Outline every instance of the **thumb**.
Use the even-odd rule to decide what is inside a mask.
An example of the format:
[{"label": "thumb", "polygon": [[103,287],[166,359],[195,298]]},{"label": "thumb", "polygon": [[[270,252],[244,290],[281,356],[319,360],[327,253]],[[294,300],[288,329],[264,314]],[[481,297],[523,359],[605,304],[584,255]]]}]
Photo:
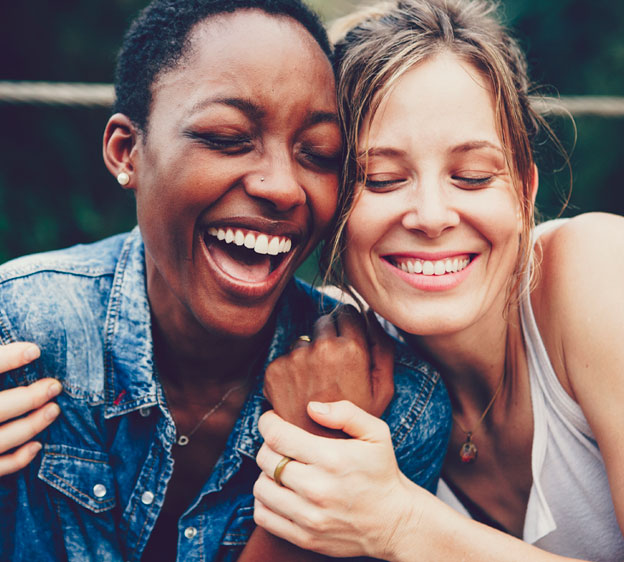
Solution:
[{"label": "thumb", "polygon": [[308,413],[313,420],[322,426],[342,431],[351,437],[362,440],[376,442],[381,441],[388,432],[388,428],[385,422],[361,409],[348,400],[328,403],[309,401],[307,409]]}]

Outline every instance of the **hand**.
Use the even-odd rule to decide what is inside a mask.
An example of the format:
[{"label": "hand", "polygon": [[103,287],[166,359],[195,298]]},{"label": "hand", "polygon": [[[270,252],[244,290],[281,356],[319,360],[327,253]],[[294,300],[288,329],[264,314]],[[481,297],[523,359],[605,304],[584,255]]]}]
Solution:
[{"label": "hand", "polygon": [[297,341],[290,354],[280,357],[270,364],[265,375],[264,392],[277,414],[284,419],[313,433],[329,436],[342,436],[336,432],[328,431],[312,421],[306,413],[306,404],[311,401],[329,402],[347,399],[372,414],[380,416],[392,398],[394,390],[393,377],[393,351],[392,342],[379,325],[373,314],[369,314],[368,333],[362,316],[352,306],[343,306],[336,313],[320,317],[314,325],[311,343]]},{"label": "hand", "polygon": [[[356,439],[338,441],[312,435],[283,420],[270,410],[261,417],[259,427],[265,441],[256,459],[263,472],[254,487],[256,523],[268,531],[301,547],[334,557],[369,556],[386,560],[391,559],[393,550],[401,540],[405,521],[418,522],[429,494],[412,483],[400,472],[395,459],[389,429],[384,422],[366,413],[349,402],[344,401],[330,404],[311,403],[308,408],[309,416],[322,425],[342,430]],[[281,475],[282,487],[274,482],[273,473],[278,462],[284,455],[295,459],[286,465]]]},{"label": "hand", "polygon": [[[15,472],[29,464],[41,448],[41,444],[30,440],[54,421],[60,412],[58,405],[49,401],[60,394],[62,386],[56,379],[47,378],[38,381],[26,387],[18,387],[0,392],[0,477]],[[31,343],[19,342],[0,346],[0,372],[5,372],[24,366],[40,356],[39,348]]]}]

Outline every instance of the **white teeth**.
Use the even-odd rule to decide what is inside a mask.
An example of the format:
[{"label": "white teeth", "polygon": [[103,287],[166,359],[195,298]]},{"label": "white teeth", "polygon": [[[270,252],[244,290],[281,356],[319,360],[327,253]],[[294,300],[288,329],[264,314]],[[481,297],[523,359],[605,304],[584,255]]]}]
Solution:
[{"label": "white teeth", "polygon": [[450,273],[454,273],[462,270],[467,267],[470,262],[470,258],[448,258],[444,260],[429,261],[413,260],[401,261],[396,264],[401,270],[407,273],[412,273],[430,276],[434,275],[438,276]]},{"label": "white teeth", "polygon": [[218,228],[212,227],[208,229],[208,234],[228,244],[232,243],[238,246],[243,246],[254,251],[259,254],[277,255],[281,253],[288,253],[292,247],[292,243],[289,238],[276,236],[270,236],[266,234],[256,234],[249,232],[246,235],[241,229],[223,228]]},{"label": "white teeth", "polygon": [[271,255],[277,255],[279,252],[280,241],[278,237],[273,237],[269,243],[268,246],[268,254]]},{"label": "white teeth", "polygon": [[252,233],[248,233],[245,238],[244,242],[244,246],[249,249],[253,249],[255,246],[255,237]]},{"label": "white teeth", "polygon": [[267,254],[268,252],[269,242],[268,237],[264,234],[262,234],[257,237],[254,249],[255,252],[259,254]]}]

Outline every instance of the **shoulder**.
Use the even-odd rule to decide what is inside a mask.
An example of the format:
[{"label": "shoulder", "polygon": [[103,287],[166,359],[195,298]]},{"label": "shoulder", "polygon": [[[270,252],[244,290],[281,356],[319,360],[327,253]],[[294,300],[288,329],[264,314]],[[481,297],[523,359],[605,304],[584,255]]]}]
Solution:
[{"label": "shoulder", "polygon": [[535,246],[538,263],[538,283],[532,295],[533,309],[552,363],[564,386],[569,383],[568,391],[577,399],[576,392],[581,385],[578,379],[593,365],[598,365],[597,357],[621,340],[623,328],[620,318],[624,303],[624,218],[604,213],[590,213],[571,219],[558,228],[545,234]]},{"label": "shoulder", "polygon": [[112,237],[93,244],[76,246],[67,249],[22,257],[3,264],[0,268],[0,344],[15,341],[31,341],[38,344],[42,351],[42,358],[36,362],[39,370],[25,368],[15,375],[20,384],[40,376],[55,376],[59,378],[78,351],[89,356],[90,364],[100,356],[109,295],[120,255],[128,234]]}]

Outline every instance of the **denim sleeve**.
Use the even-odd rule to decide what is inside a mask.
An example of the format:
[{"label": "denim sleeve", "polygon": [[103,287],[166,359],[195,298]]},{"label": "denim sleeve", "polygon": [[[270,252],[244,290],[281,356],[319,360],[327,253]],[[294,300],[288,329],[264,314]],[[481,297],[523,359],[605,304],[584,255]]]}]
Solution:
[{"label": "denim sleeve", "polygon": [[445,387],[438,372],[425,362],[416,360],[411,356],[411,351],[406,357],[404,349],[398,346],[395,363],[395,395],[383,418],[389,424],[399,468],[409,479],[433,493],[435,493],[450,434],[451,422],[451,407]]}]

